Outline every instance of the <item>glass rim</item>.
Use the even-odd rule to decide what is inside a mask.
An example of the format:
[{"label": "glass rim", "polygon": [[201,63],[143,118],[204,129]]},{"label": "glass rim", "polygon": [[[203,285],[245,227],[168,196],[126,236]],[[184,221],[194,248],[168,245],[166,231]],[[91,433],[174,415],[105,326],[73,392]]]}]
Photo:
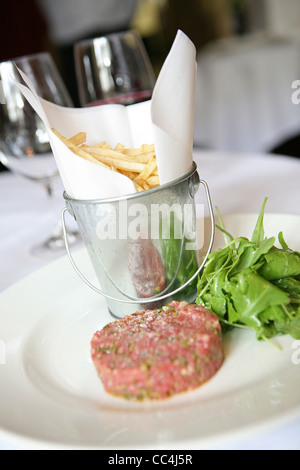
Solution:
[{"label": "glass rim", "polygon": [[42,52],[38,52],[30,54],[18,56],[13,58],[1,61],[0,60],[0,65],[3,64],[7,63],[11,63],[13,64],[17,62],[21,62],[27,60],[31,60],[36,58],[45,57],[49,58],[52,60],[53,60],[52,55],[47,51],[40,51]]},{"label": "glass rim", "polygon": [[74,45],[74,49],[75,49],[79,46],[93,45],[95,41],[96,41],[100,39],[109,39],[112,37],[120,37],[129,34],[133,35],[140,39],[142,39],[138,31],[134,29],[128,29],[130,30],[125,30],[114,32],[108,32],[106,35],[105,33],[95,37],[83,39],[75,42]]}]

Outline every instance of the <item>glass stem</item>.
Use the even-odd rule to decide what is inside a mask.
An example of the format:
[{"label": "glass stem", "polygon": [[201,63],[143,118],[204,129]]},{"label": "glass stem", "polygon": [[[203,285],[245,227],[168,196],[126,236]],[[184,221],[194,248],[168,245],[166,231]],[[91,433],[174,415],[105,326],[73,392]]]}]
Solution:
[{"label": "glass stem", "polygon": [[57,211],[56,209],[54,193],[55,193],[53,186],[50,182],[44,182],[44,187],[47,193],[48,197],[49,200],[51,204],[51,208],[53,216],[53,223],[54,227],[52,231],[52,237],[53,243],[57,242],[58,245],[64,244],[63,238],[63,234],[62,225],[60,217],[57,216]]}]

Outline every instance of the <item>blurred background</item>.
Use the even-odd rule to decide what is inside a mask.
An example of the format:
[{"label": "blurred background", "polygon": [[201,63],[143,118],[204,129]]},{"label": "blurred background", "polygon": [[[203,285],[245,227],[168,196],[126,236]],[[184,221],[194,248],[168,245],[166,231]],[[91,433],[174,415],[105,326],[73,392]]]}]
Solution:
[{"label": "blurred background", "polygon": [[73,56],[73,46],[76,41],[134,27],[141,34],[156,74],[158,74],[175,37],[177,30],[182,29],[194,43],[197,49],[198,74],[195,119],[195,146],[206,149],[230,151],[282,153],[296,157],[300,157],[300,107],[292,101],[293,83],[300,78],[300,0],[84,0],[11,0],[1,4],[0,55],[1,61],[41,51],[49,51],[56,62],[76,106],[78,102]]}]

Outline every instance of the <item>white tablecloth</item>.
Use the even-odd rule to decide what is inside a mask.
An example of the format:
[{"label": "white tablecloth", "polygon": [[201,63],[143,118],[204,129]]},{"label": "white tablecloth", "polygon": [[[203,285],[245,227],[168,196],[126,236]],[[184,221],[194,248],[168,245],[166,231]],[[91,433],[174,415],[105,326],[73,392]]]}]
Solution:
[{"label": "white tablecloth", "polygon": [[[300,160],[284,157],[255,154],[251,155],[217,152],[204,152],[196,151],[195,160],[198,166],[200,177],[208,183],[214,206],[218,206],[222,214],[258,212],[265,196],[269,197],[267,212],[280,213],[300,214]],[[8,173],[1,173],[0,178],[0,223],[1,229],[0,258],[0,291],[11,285],[16,281],[38,268],[47,264],[50,258],[35,258],[30,253],[30,248],[48,235],[53,218],[46,195],[38,185]],[[300,449],[300,419],[272,431],[253,436],[245,440],[232,442],[227,448],[236,449]],[[13,443],[0,441],[0,449],[8,449],[15,448]],[[56,207],[59,213],[64,203],[62,196],[56,202]]]},{"label": "white tablecloth", "polygon": [[195,143],[213,150],[251,152],[264,152],[274,148],[282,142],[300,133],[300,106],[293,104],[292,99],[293,90],[292,83],[300,78],[300,42],[298,38],[290,38],[284,39],[258,34],[237,38],[228,39],[219,41],[210,45],[204,50],[200,51],[197,60],[198,65],[197,90],[195,121]]}]

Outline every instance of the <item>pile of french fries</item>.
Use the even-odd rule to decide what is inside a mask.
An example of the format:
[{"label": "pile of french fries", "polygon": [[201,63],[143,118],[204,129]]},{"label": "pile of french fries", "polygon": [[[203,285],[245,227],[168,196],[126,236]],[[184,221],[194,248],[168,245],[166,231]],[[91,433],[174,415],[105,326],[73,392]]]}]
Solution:
[{"label": "pile of french fries", "polygon": [[119,143],[113,148],[107,143],[103,141],[91,146],[86,144],[86,132],[80,132],[68,139],[53,128],[52,130],[73,153],[89,161],[102,166],[108,169],[122,174],[131,179],[133,182],[138,193],[139,192],[151,189],[160,185],[155,148],[153,144],[144,144],[138,148],[127,148],[122,144]]}]

